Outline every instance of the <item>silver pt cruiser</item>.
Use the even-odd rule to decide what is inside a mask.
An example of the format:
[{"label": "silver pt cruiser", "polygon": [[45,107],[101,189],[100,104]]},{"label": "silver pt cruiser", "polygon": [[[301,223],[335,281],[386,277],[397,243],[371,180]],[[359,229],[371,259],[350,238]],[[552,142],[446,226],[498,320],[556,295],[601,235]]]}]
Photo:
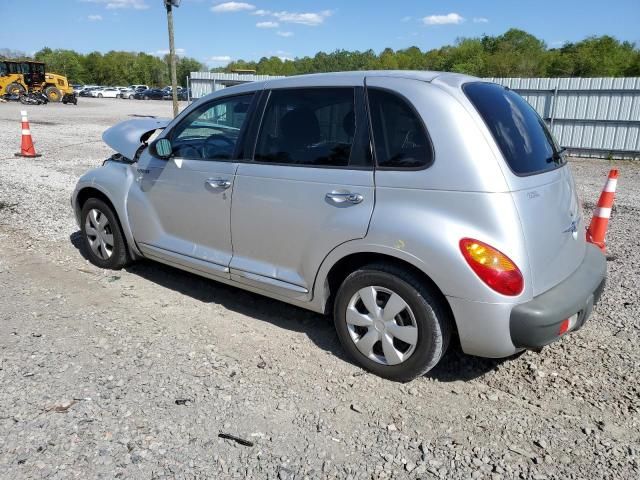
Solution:
[{"label": "silver pt cruiser", "polygon": [[572,175],[563,155],[541,118],[519,95],[504,87],[464,75],[434,72],[384,71],[308,75],[232,87],[199,99],[173,120],[139,119],[122,122],[106,131],[102,138],[118,153],[80,178],[71,199],[89,259],[99,267],[118,269],[139,258],[147,258],[321,313],[332,312],[340,342],[356,363],[381,376],[406,382],[434,367],[446,350],[452,335],[456,334],[465,353],[489,357],[506,357],[526,348],[537,349],[582,326],[605,288],[606,261],[599,249],[585,242],[584,221]]}]

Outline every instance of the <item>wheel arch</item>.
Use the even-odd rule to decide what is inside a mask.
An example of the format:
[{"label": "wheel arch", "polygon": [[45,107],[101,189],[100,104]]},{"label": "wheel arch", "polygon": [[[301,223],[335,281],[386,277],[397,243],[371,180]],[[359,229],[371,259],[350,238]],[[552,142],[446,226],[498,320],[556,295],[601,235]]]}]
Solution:
[{"label": "wheel arch", "polygon": [[132,258],[137,258],[141,256],[137,249],[130,229],[128,223],[124,223],[120,211],[116,206],[107,193],[93,185],[89,185],[79,189],[75,196],[74,207],[76,217],[79,225],[81,221],[81,215],[82,209],[87,200],[91,198],[96,198],[102,200],[111,208],[115,215],[118,225],[123,233],[127,248]]},{"label": "wheel arch", "polygon": [[335,250],[325,260],[320,268],[314,289],[314,300],[318,302],[319,309],[324,313],[331,312],[338,288],[349,274],[365,265],[375,263],[387,263],[408,270],[427,284],[432,292],[440,299],[443,306],[448,312],[453,322],[452,327],[457,330],[455,319],[450,305],[444,293],[430,275],[423,268],[417,267],[416,263],[421,264],[420,260],[404,252],[389,247],[369,245],[369,248],[359,251],[348,251],[337,255]]}]

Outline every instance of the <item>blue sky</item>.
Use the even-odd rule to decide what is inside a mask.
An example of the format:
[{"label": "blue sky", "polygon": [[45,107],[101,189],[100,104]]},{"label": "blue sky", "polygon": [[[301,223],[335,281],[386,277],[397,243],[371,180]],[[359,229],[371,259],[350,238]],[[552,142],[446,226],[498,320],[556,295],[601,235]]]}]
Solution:
[{"label": "blue sky", "polygon": [[[386,47],[397,49],[415,45],[424,50],[452,43],[459,37],[500,34],[512,27],[521,28],[543,39],[551,46],[559,46],[566,41],[579,40],[589,35],[611,34],[620,39],[640,43],[640,0],[537,0],[533,1],[503,0],[341,0],[248,0],[244,1],[206,0],[182,0],[181,7],[175,10],[176,45],[180,52],[213,66],[225,65],[230,59],[254,59],[273,55],[285,58],[315,54],[318,50],[331,51],[336,49],[361,50],[372,48],[377,52]],[[18,49],[30,53],[44,47],[73,49],[81,52],[123,50],[163,54],[167,49],[166,19],[162,0],[0,0],[0,16],[3,20],[0,32],[0,48]],[[27,17],[29,25],[18,21],[19,12],[39,12]],[[57,7],[44,11],[43,6],[53,4]],[[7,21],[12,16],[17,20]]]}]

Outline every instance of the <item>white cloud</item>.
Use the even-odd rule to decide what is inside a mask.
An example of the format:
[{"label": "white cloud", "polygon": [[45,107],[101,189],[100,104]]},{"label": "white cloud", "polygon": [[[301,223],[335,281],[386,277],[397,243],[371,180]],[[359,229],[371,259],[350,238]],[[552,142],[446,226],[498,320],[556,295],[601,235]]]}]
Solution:
[{"label": "white cloud", "polygon": [[260,22],[256,23],[256,27],[259,28],[271,29],[272,28],[276,28],[280,27],[278,22],[268,21],[263,21],[265,22]]},{"label": "white cloud", "polygon": [[207,58],[206,61],[209,64],[226,65],[232,61],[232,57],[227,55],[215,55]]},{"label": "white cloud", "polygon": [[278,35],[282,37],[290,37],[294,36],[294,33],[289,31],[278,31],[277,34]]},{"label": "white cloud", "polygon": [[262,16],[270,16],[282,23],[288,23],[299,24],[309,26],[317,26],[323,23],[329,17],[334,13],[330,10],[325,10],[318,12],[307,12],[303,13],[284,11],[274,11],[259,9],[252,12],[253,15]]},{"label": "white cloud", "polygon": [[[160,56],[168,55],[170,50],[166,49],[161,49],[152,53],[153,55]],[[176,48],[175,51],[176,55],[179,56],[184,55],[187,51],[183,48]]]},{"label": "white cloud", "polygon": [[105,4],[107,9],[129,9],[142,10],[150,8],[145,2],[145,0],[81,0],[88,3],[92,3]]},{"label": "white cloud", "polygon": [[88,15],[87,19],[90,21],[99,21],[103,20],[103,17],[101,15],[95,14],[91,14],[93,15]]},{"label": "white cloud", "polygon": [[312,26],[316,26],[322,24],[324,20],[332,15],[332,11],[328,10],[325,10],[320,12],[302,13],[290,12],[286,11],[274,12],[271,14],[280,21],[284,23],[291,23]]},{"label": "white cloud", "polygon": [[473,19],[473,23],[488,23],[489,21],[487,18],[483,17],[474,17]]},{"label": "white cloud", "polygon": [[463,17],[457,13],[451,13],[444,15],[432,15],[424,17],[422,20],[425,25],[436,25],[455,24],[459,24],[465,21],[464,17]]},{"label": "white cloud", "polygon": [[229,2],[220,3],[211,7],[211,11],[215,13],[223,13],[244,11],[248,11],[255,10],[255,6],[248,3],[231,1]]}]

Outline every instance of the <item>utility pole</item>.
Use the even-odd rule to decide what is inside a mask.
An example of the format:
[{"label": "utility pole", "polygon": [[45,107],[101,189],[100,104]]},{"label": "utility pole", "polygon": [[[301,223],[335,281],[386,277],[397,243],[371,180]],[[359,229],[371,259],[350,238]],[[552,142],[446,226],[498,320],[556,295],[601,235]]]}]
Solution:
[{"label": "utility pole", "polygon": [[178,114],[177,81],[174,35],[173,18],[172,6],[179,7],[181,0],[164,0],[167,13],[167,18],[169,38],[169,54],[172,89],[173,111],[175,118]]}]

